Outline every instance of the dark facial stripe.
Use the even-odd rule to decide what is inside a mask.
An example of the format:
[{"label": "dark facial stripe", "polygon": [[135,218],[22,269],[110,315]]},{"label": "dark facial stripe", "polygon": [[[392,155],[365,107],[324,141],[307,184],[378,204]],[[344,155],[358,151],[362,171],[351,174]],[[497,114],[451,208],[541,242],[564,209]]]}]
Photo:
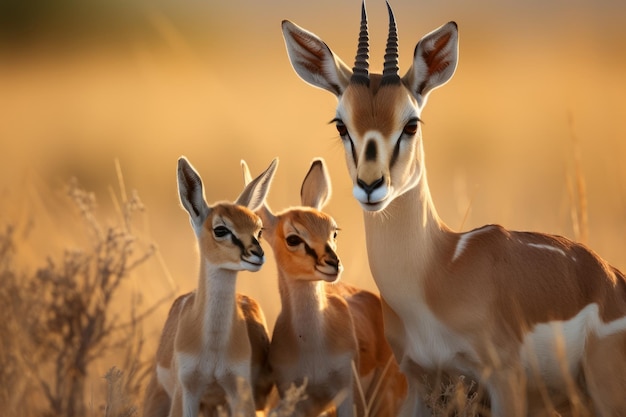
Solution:
[{"label": "dark facial stripe", "polygon": [[352,155],[355,166],[358,165],[357,156],[354,144],[351,138],[349,138],[349,139],[351,150]]},{"label": "dark facial stripe", "polygon": [[312,257],[315,261],[317,263],[318,258],[317,254],[314,249],[311,248],[308,244],[304,243],[304,246],[306,254]]},{"label": "dark facial stripe", "polygon": [[397,161],[399,155],[400,147],[400,142],[402,139],[402,137],[401,137],[396,141],[390,162],[390,168],[394,166]]},{"label": "dark facial stripe", "polygon": [[249,251],[253,254],[257,256],[262,257],[264,256],[264,252],[261,246],[259,241],[255,238],[253,238],[253,246],[251,250]]},{"label": "dark facial stripe", "polygon": [[232,243],[240,248],[242,255],[245,254],[245,247],[242,241],[236,237],[232,232],[231,234],[231,239]]},{"label": "dark facial stripe", "polygon": [[[231,239],[232,243],[238,247],[241,252],[241,256],[246,256],[248,253],[243,242],[239,239],[231,232]],[[253,238],[253,246],[250,252],[255,255],[260,257],[264,256],[264,252],[257,239]]]}]

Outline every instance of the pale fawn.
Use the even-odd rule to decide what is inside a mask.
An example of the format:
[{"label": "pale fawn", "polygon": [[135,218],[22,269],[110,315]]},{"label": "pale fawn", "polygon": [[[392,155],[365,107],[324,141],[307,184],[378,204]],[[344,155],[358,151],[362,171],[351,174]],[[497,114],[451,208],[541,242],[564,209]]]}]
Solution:
[{"label": "pale fawn", "polygon": [[199,276],[197,289],[176,299],[171,308],[162,332],[156,356],[156,363],[146,394],[144,413],[145,417],[170,416],[197,417],[201,409],[208,415],[215,416],[218,406],[231,416],[250,417],[255,415],[255,410],[264,408],[267,396],[273,385],[268,364],[269,339],[264,315],[258,303],[250,297],[236,293],[236,279],[239,271],[259,271],[266,260],[259,241],[262,228],[262,220],[253,212],[261,207],[268,192],[277,164],[275,159],[266,170],[246,186],[235,202],[219,202],[211,206],[206,203],[201,177],[185,158],[181,157],[178,162],[178,186],[181,203],[189,215],[191,224],[197,239],[200,258]]}]

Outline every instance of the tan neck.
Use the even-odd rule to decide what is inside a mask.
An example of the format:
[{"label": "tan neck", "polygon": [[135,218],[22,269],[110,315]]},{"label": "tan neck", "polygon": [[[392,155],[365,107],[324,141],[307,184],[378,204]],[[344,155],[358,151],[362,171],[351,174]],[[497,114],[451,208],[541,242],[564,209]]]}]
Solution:
[{"label": "tan neck", "polygon": [[225,329],[229,328],[237,314],[236,291],[236,285],[237,271],[223,269],[212,265],[203,259],[201,262],[197,291],[193,307],[194,316],[201,322],[204,329],[212,334],[218,334],[223,333]]},{"label": "tan neck", "polygon": [[293,328],[303,328],[312,330],[311,326],[315,325],[322,316],[320,312],[326,308],[328,303],[324,287],[323,281],[297,281],[288,279],[283,272],[279,270],[279,290],[281,299],[282,309],[281,314],[286,315],[291,323]]},{"label": "tan neck", "polygon": [[385,292],[385,283],[409,276],[415,276],[414,283],[420,282],[432,266],[437,264],[437,257],[447,250],[446,246],[450,244],[449,239],[452,232],[439,218],[431,197],[427,181],[426,172],[424,172],[420,181],[416,186],[395,199],[383,212],[376,213],[364,212],[364,218],[367,250],[370,267],[374,278],[384,296]]}]

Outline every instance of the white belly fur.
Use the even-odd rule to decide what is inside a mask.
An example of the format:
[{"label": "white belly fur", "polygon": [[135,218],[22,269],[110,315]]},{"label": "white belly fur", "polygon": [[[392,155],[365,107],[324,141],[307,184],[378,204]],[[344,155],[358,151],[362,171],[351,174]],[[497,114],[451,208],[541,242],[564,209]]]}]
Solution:
[{"label": "white belly fur", "polygon": [[[593,334],[601,338],[620,332],[626,331],[626,317],[604,324],[599,315],[598,304],[589,304],[574,317],[565,321],[554,321],[537,325],[525,337],[520,350],[520,357],[527,374],[530,387],[537,387],[537,376],[541,376],[542,384],[555,388],[562,387],[565,381],[575,379],[580,370],[580,364],[584,354],[587,336]],[[407,353],[411,360],[423,367],[434,369],[450,367],[463,372],[471,372],[471,369],[463,369],[463,363],[457,361],[460,355],[467,359],[475,359],[476,355],[470,344],[439,321],[426,307],[418,312],[404,317],[407,331]]]},{"label": "white belly fur", "polygon": [[607,323],[603,323],[599,316],[599,309],[596,303],[587,306],[571,319],[566,321],[553,321],[535,326],[532,332],[526,335],[520,352],[522,360],[528,375],[528,380],[530,384],[537,381],[537,376],[541,376],[544,384],[551,387],[561,386],[566,381],[576,377],[580,369],[580,364],[584,354],[586,339],[589,334],[594,334],[601,338],[622,331],[626,331],[626,317]]}]

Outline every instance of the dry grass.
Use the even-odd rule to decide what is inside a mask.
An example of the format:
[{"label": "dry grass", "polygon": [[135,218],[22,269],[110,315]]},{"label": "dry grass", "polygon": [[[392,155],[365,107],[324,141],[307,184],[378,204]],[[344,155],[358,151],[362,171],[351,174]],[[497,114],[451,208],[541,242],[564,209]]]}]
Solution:
[{"label": "dry grass", "polygon": [[[144,208],[136,192],[127,197],[119,167],[120,197],[112,193],[117,211],[117,224],[105,226],[98,219],[95,196],[81,188],[75,180],[67,185],[68,203],[82,223],[90,244],[86,248],[65,250],[60,259],[48,258],[32,275],[19,269],[16,262],[20,247],[14,226],[8,224],[0,234],[0,303],[6,308],[0,309],[0,333],[3,343],[0,353],[0,400],[9,415],[69,416],[104,415],[108,417],[126,417],[137,415],[137,406],[150,362],[141,360],[144,345],[142,322],[155,308],[138,312],[136,298],[132,297],[123,319],[112,307],[119,297],[122,285],[137,268],[153,257],[156,249],[151,244],[141,241],[133,232],[134,217]],[[453,416],[470,417],[489,415],[488,408],[481,399],[475,382],[462,377],[453,380],[439,381],[430,387],[430,393],[426,400],[435,417]],[[574,174],[570,182],[572,223],[580,239],[586,235],[586,194],[580,154],[574,140]],[[117,361],[102,378],[102,387],[107,392],[102,403],[94,405],[87,379],[94,371],[94,364],[110,351],[117,352]],[[294,386],[268,417],[285,417],[292,414],[295,404],[305,397],[306,384],[299,387]],[[587,411],[572,379],[570,386],[573,415],[586,415]],[[559,416],[556,408],[548,402],[546,415]],[[362,404],[366,414],[371,404]]]},{"label": "dry grass", "polygon": [[[66,416],[104,415],[108,417],[129,417],[137,414],[137,405],[151,362],[141,360],[144,344],[142,325],[146,317],[154,311],[154,307],[139,312],[136,297],[132,297],[123,317],[113,307],[125,282],[135,270],[154,256],[155,246],[140,240],[133,231],[134,217],[144,208],[136,193],[127,198],[119,165],[120,197],[114,199],[119,221],[111,226],[104,226],[98,218],[95,196],[81,188],[76,181],[71,181],[67,187],[68,204],[82,223],[90,246],[79,249],[66,249],[60,258],[48,258],[31,275],[17,267],[20,246],[14,226],[8,224],[0,233],[0,303],[0,333],[3,343],[0,353],[0,401],[9,415]],[[489,415],[488,408],[482,400],[475,382],[462,378],[439,381],[432,385],[426,400],[435,417],[475,417]],[[580,238],[586,236],[586,194],[580,154],[574,140],[574,173],[570,182],[572,223]],[[94,364],[110,351],[115,351],[117,360],[101,380],[106,393],[104,401],[95,404],[86,381],[94,371]],[[299,387],[293,386],[286,397],[267,416],[284,417],[292,415],[295,404],[305,397],[306,384]],[[563,415],[585,416],[589,414],[575,380],[569,382],[570,404]],[[559,416],[558,408],[545,397],[546,415]],[[362,404],[366,414],[371,404]]]},{"label": "dry grass", "polygon": [[[185,243],[189,227],[181,228],[173,189],[166,191],[171,175],[170,163],[183,152],[197,154],[200,162],[229,172],[243,156],[256,166],[279,154],[283,173],[275,182],[272,200],[281,208],[292,203],[290,176],[317,155],[327,158],[337,185],[332,211],[345,230],[344,246],[356,248],[341,255],[353,280],[375,291],[364,258],[362,220],[352,196],[334,127],[325,124],[333,105],[328,96],[302,84],[288,64],[277,25],[286,17],[322,34],[345,59],[353,52],[355,39],[343,22],[357,17],[352,3],[329,15],[328,8],[297,1],[270,8],[266,2],[250,2],[244,10],[238,2],[190,7],[178,3],[175,10],[193,16],[196,23],[183,21],[145,1],[149,14],[131,7],[132,21],[122,15],[129,7],[112,6],[133,29],[153,21],[154,43],[120,30],[102,1],[68,17],[51,4],[40,10],[41,2],[13,2],[28,13],[4,14],[3,34],[24,24],[23,34],[38,35],[45,41],[30,49],[3,36],[0,88],[2,154],[0,194],[8,187],[27,189],[33,169],[50,180],[71,174],[101,182],[112,157],[117,155],[136,172],[135,181],[160,223],[153,228],[167,262],[184,286],[185,277],[194,276],[196,266]],[[429,102],[426,117],[429,172],[441,217],[462,228],[495,221],[515,228],[526,227],[560,233],[587,242],[619,267],[625,268],[623,231],[626,224],[626,175],[620,161],[625,149],[625,55],[614,53],[624,46],[623,2],[538,7],[532,2],[496,8],[484,1],[452,9],[433,7],[425,11],[419,2],[397,0],[393,6],[402,16],[402,67],[406,70],[417,36],[452,18],[462,23],[462,64],[453,81]],[[153,353],[156,336],[148,334],[143,349],[141,331],[145,312],[138,312],[138,300],[129,302],[130,312],[109,310],[122,291],[111,286],[117,278],[108,274],[111,299],[105,304],[95,259],[132,251],[116,262],[129,262],[144,251],[137,241],[124,242],[124,236],[134,236],[123,217],[137,212],[120,197],[120,220],[114,233],[99,225],[101,235],[93,234],[94,206],[82,213],[72,201],[70,205],[93,243],[47,261],[41,251],[24,257],[23,232],[16,216],[0,226],[0,402],[3,415],[55,415],[54,407],[69,407],[67,380],[55,375],[74,375],[71,352],[83,358],[83,371],[112,395],[105,411],[97,397],[98,385],[86,387],[82,401],[86,415],[125,415],[125,407],[110,404],[120,395],[127,396],[120,404],[135,404],[142,366],[135,357],[142,349]],[[55,28],[74,35],[67,23],[73,15],[81,30],[95,27],[98,40],[115,34],[116,43],[86,42],[82,32],[74,40],[84,43],[84,51],[62,39],[49,50],[45,48]],[[438,415],[447,415],[460,390],[470,392],[471,382],[441,383],[441,395],[431,395],[432,407]],[[256,292],[270,320],[277,314],[275,293],[259,278],[263,290]],[[97,370],[97,355],[134,335],[112,362]],[[384,29],[386,12],[383,4],[371,5],[372,31]],[[216,180],[216,192],[226,194],[242,180],[236,176]],[[564,107],[577,117],[576,136],[562,128]],[[457,176],[463,179],[469,197],[461,199],[448,182]],[[571,152],[570,138],[574,140],[574,162],[565,177],[561,157]],[[58,304],[71,299],[83,312],[79,321],[66,316],[71,307]],[[31,273],[19,264],[24,258],[43,272]],[[81,294],[89,277],[94,297]],[[560,199],[566,200],[564,212],[553,215]],[[338,31],[321,33],[319,21]],[[122,378],[114,369],[101,379],[112,364],[124,371]],[[39,23],[60,18],[58,23],[37,28]],[[89,343],[67,346],[89,335]],[[3,195],[2,210],[13,204]],[[383,58],[381,48],[371,56]],[[471,415],[471,408],[456,415]],[[372,47],[385,47],[378,39]],[[586,178],[581,155],[585,155]]]},{"label": "dry grass", "polygon": [[7,415],[56,416],[74,417],[100,414],[101,404],[93,404],[93,388],[87,381],[95,370],[95,363],[115,351],[117,365],[126,371],[124,378],[119,370],[113,368],[105,376],[109,389],[105,416],[127,416],[135,414],[129,398],[135,399],[139,394],[146,376],[147,363],[141,359],[144,344],[142,322],[152,310],[138,311],[137,295],[131,296],[127,308],[119,313],[114,306],[123,296],[121,289],[137,268],[153,257],[155,247],[141,241],[132,233],[133,216],[143,208],[136,194],[131,198],[122,197],[120,223],[105,227],[97,218],[95,196],[79,187],[77,181],[71,181],[67,188],[68,204],[83,224],[89,247],[66,249],[59,258],[48,257],[33,273],[20,270],[16,261],[19,251],[15,230],[10,224],[0,233],[0,301],[4,307],[0,311],[0,337],[3,341],[0,357],[0,400]]}]

